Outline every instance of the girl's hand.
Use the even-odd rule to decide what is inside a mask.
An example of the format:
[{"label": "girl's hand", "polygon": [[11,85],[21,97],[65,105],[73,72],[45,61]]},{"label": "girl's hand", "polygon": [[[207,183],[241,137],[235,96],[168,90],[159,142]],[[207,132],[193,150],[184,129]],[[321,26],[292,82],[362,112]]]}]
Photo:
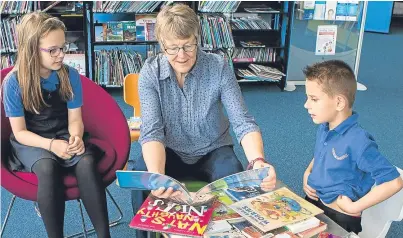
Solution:
[{"label": "girl's hand", "polygon": [[70,136],[69,141],[69,145],[67,149],[67,153],[68,153],[73,156],[74,155],[82,155],[85,151],[85,146],[83,140],[78,136]]},{"label": "girl's hand", "polygon": [[69,145],[68,142],[67,142],[63,140],[53,140],[51,145],[50,147],[50,151],[54,153],[57,156],[62,159],[67,160],[71,158],[73,156],[68,153],[67,154],[67,149]]}]

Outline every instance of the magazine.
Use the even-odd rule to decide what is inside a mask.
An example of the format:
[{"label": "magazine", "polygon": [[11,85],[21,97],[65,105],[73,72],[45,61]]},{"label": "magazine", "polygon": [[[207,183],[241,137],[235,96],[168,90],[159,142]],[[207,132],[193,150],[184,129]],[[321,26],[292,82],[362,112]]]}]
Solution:
[{"label": "magazine", "polygon": [[223,191],[229,188],[237,188],[247,186],[253,186],[258,187],[264,178],[268,176],[269,167],[259,168],[260,169],[249,170],[234,174],[215,181],[205,186],[195,193],[190,193],[184,184],[169,176],[161,174],[144,171],[137,171],[117,170],[116,172],[118,183],[121,188],[126,188],[136,190],[156,190],[162,187],[167,188],[172,187],[176,191],[182,191],[181,196],[175,198],[175,202],[182,202],[188,204],[198,204],[210,199],[212,197],[217,196],[212,192]]},{"label": "magazine", "polygon": [[324,212],[323,211],[300,197],[285,187],[283,187],[273,191],[256,197],[242,200],[229,206],[256,227],[263,232],[267,232],[274,229],[309,218]]},{"label": "magazine", "polygon": [[195,206],[184,204],[180,204],[173,202],[169,199],[157,198],[150,194],[135,215],[129,225],[132,228],[149,231],[160,232],[164,232],[172,234],[184,235],[194,237],[202,237],[207,228],[216,204],[214,199],[207,200],[203,205]]}]

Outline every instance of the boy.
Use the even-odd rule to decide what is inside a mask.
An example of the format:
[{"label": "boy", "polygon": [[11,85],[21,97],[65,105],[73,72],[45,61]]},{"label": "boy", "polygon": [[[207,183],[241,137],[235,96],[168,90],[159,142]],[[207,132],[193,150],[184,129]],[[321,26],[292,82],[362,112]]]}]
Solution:
[{"label": "boy", "polygon": [[[304,106],[312,118],[313,122],[320,125],[317,132],[314,157],[305,172],[303,182],[307,200],[324,210],[325,214],[349,232],[361,233],[361,212],[370,207],[387,199],[402,189],[403,182],[397,169],[384,157],[379,152],[373,137],[366,131],[358,125],[358,114],[352,110],[356,91],[356,82],[354,72],[346,63],[336,60],[332,60],[314,64],[303,69],[306,77],[306,88],[307,100]],[[371,190],[375,182],[378,186]]]}]

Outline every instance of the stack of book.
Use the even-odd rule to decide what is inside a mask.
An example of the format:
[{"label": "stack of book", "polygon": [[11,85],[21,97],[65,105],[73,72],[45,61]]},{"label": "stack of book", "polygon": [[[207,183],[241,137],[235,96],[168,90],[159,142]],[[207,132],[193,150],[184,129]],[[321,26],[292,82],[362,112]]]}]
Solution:
[{"label": "stack of book", "polygon": [[129,225],[132,228],[163,233],[164,237],[177,238],[182,237],[237,238],[280,237],[303,238],[311,237],[325,230],[328,226],[314,216],[324,212],[284,187],[268,192],[261,189],[260,184],[267,175],[269,168],[262,168],[242,172],[219,179],[205,186],[195,193],[190,193],[182,183],[166,175],[140,171],[117,171],[118,182],[120,187],[137,190],[154,190],[162,187],[166,188],[171,187],[176,191],[182,191],[180,197],[165,199],[156,198],[150,195],[139,209]]},{"label": "stack of book", "polygon": [[234,12],[236,11],[241,1],[199,1],[199,3],[198,8],[199,12],[223,12],[227,13]]},{"label": "stack of book", "polygon": [[239,69],[237,70],[237,74],[238,76],[247,80],[262,81],[271,81],[276,82],[280,80],[281,80],[282,76],[285,76],[285,74],[281,72],[281,71],[277,69],[272,67],[254,64],[250,64],[248,69]]},{"label": "stack of book", "polygon": [[201,36],[199,38],[199,44],[204,48],[212,50],[213,49],[231,48],[235,46],[234,40],[233,39],[231,30],[227,18],[219,14],[201,14],[198,15],[201,32]]},{"label": "stack of book", "polygon": [[108,86],[115,86],[119,87],[123,85],[123,80],[125,76],[130,73],[139,73],[140,70],[143,64],[143,60],[141,55],[135,51],[111,50],[95,50],[95,70],[94,81],[98,84]]},{"label": "stack of book", "polygon": [[120,12],[139,13],[143,13],[152,12],[160,5],[162,1],[95,1],[93,5],[93,12],[118,13],[116,12]]},{"label": "stack of book", "polygon": [[263,30],[272,29],[270,23],[264,20],[257,16],[252,16],[254,17],[244,17],[232,18],[231,21],[231,26],[233,30]]}]

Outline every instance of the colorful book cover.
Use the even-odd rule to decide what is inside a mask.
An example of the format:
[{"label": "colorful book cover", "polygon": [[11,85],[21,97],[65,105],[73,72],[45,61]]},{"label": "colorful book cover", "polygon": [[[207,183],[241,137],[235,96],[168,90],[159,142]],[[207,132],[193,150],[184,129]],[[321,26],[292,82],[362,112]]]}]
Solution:
[{"label": "colorful book cover", "polygon": [[290,238],[298,238],[298,236],[297,236],[291,232],[285,227],[281,227],[270,231],[265,233],[261,231],[255,227],[249,222],[245,220],[242,221],[232,222],[230,224],[237,229],[244,235],[249,238],[281,238],[285,237]]},{"label": "colorful book cover", "polygon": [[251,223],[257,228],[262,231],[265,232],[312,217],[324,212],[322,210],[311,204],[286,188],[284,187],[256,197],[243,200],[230,205],[230,207]]},{"label": "colorful book cover", "polygon": [[107,41],[123,41],[123,26],[122,22],[108,22],[107,37]]},{"label": "colorful book cover", "polygon": [[123,24],[123,40],[126,41],[135,41],[136,39],[136,22],[134,21],[124,21]]},{"label": "colorful book cover", "polygon": [[137,41],[146,41],[147,39],[147,35],[149,32],[147,33],[147,29],[146,24],[155,24],[156,22],[156,15],[154,14],[146,14],[144,15],[137,15],[135,16],[136,24],[136,37]]},{"label": "colorful book cover", "polygon": [[189,204],[199,204],[216,196],[215,192],[224,190],[228,188],[232,188],[246,186],[259,186],[263,179],[268,175],[269,167],[268,167],[245,171],[228,176],[215,181],[205,186],[195,193],[190,193],[184,184],[169,176],[161,174],[142,171],[135,171],[119,170],[115,172],[118,180],[118,185],[122,188],[137,190],[155,190],[162,187],[167,188],[172,187],[176,191],[182,191],[181,195],[177,200]]},{"label": "colorful book cover", "polygon": [[203,237],[203,234],[206,230],[214,209],[214,199],[209,200],[204,204],[197,207],[185,204],[179,204],[167,199],[156,198],[151,195],[144,202],[131,221],[129,225],[132,228],[143,230],[168,233],[172,234],[183,235],[194,237]]}]

